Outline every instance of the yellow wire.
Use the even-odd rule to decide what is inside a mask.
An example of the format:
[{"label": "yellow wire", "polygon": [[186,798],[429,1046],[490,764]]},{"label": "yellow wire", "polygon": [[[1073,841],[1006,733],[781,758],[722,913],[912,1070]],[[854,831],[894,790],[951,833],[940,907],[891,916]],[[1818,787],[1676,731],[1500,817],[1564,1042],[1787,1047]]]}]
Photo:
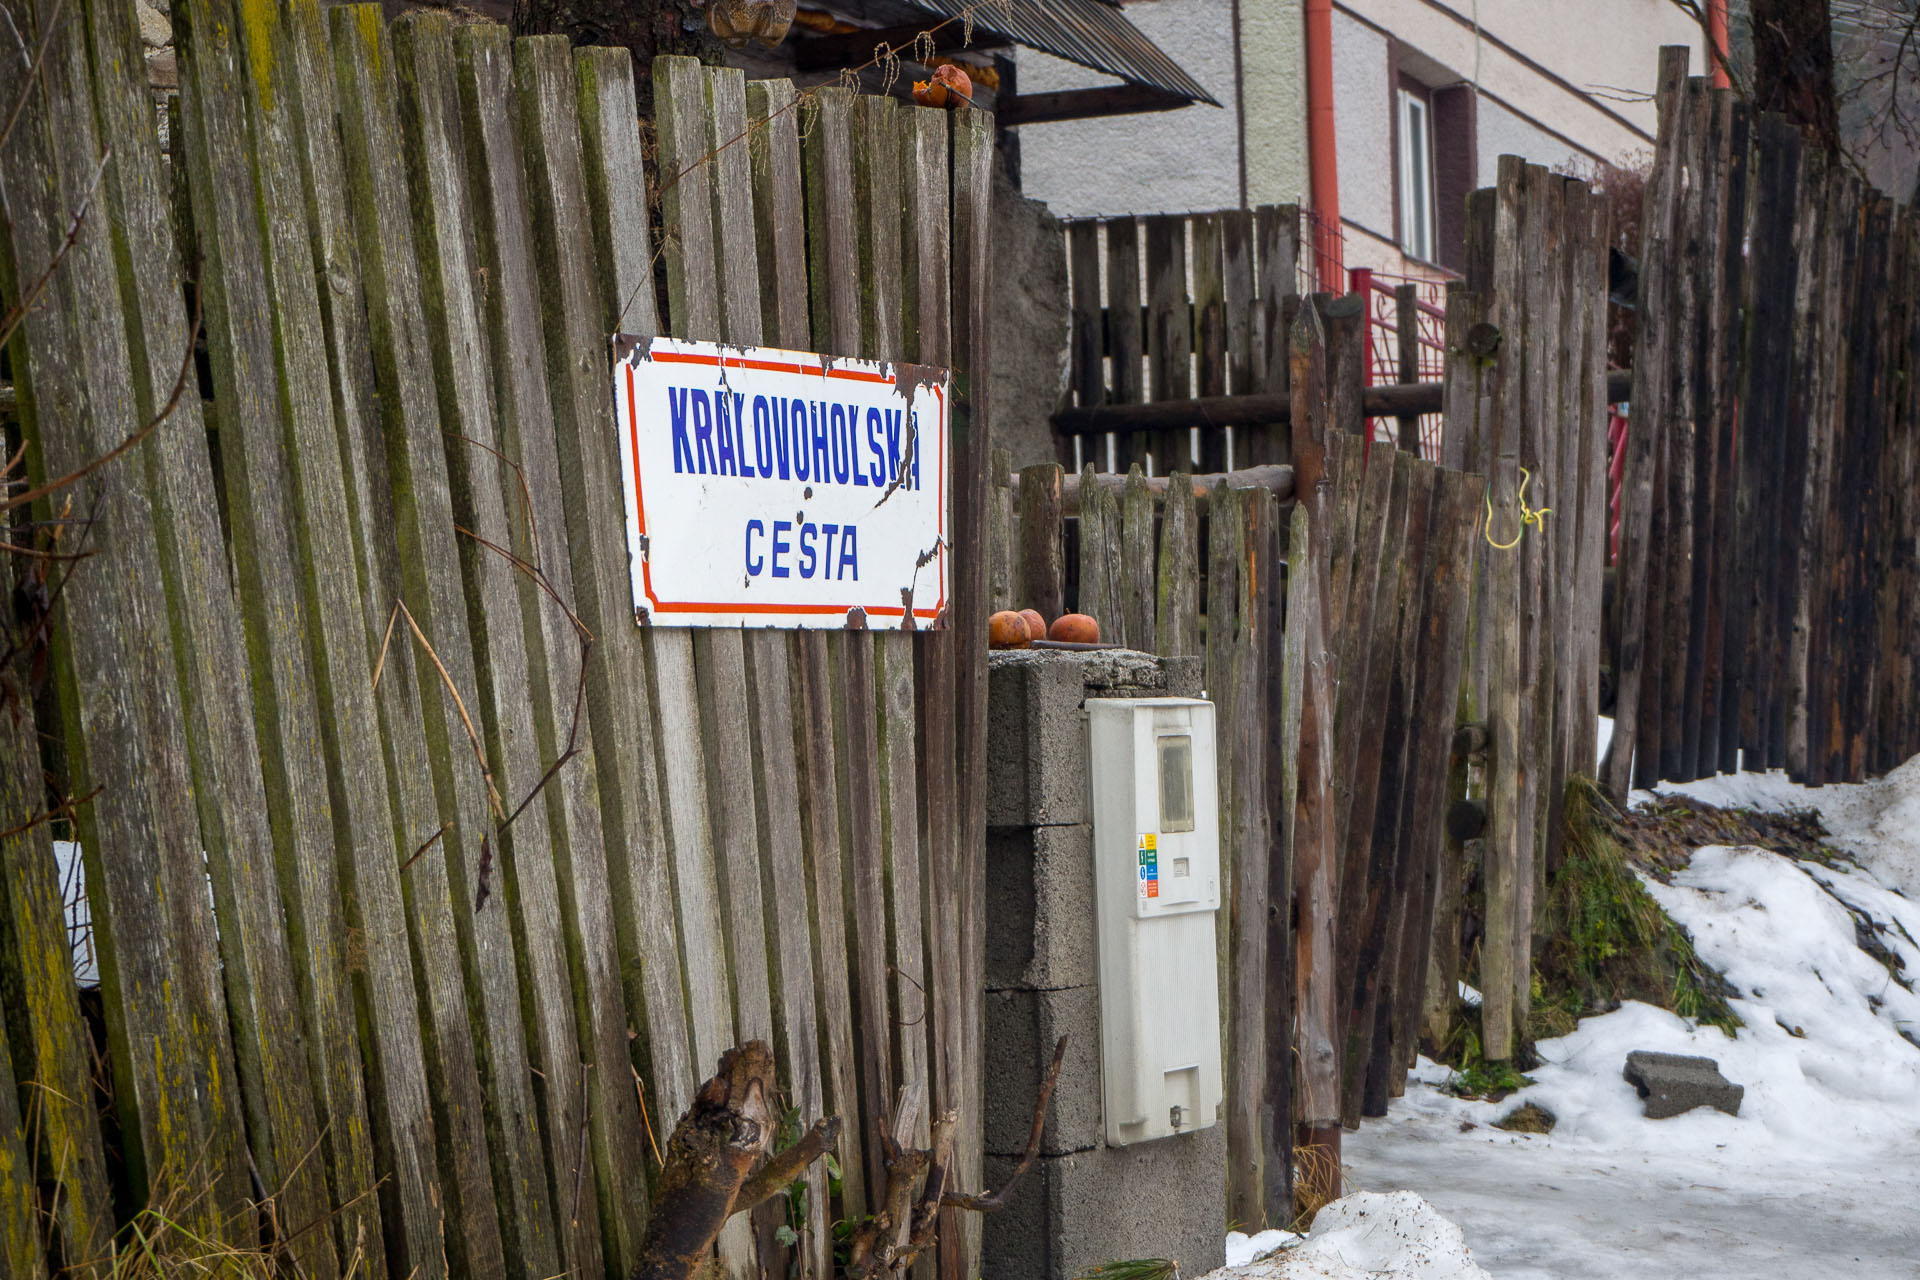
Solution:
[{"label": "yellow wire", "polygon": [[1516,547],[1524,535],[1528,524],[1544,529],[1543,518],[1552,512],[1552,508],[1532,509],[1527,506],[1524,499],[1526,487],[1531,478],[1528,470],[1522,466],[1519,470],[1522,478],[1517,497],[1521,512],[1521,526],[1514,539],[1504,544],[1494,541],[1491,531],[1493,516],[1490,491],[1485,494],[1487,513],[1487,527],[1484,535],[1489,545],[1497,550],[1507,550]]}]

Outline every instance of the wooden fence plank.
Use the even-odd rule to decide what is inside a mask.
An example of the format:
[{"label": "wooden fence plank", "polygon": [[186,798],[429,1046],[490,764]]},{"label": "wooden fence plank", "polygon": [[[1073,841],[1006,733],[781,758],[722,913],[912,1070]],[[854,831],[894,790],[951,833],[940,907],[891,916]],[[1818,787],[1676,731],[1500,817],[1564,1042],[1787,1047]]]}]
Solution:
[{"label": "wooden fence plank", "polygon": [[1323,534],[1328,516],[1324,461],[1329,431],[1327,401],[1328,357],[1326,332],[1316,300],[1304,300],[1290,338],[1293,455],[1296,472],[1297,508],[1308,516],[1291,531],[1289,572],[1288,664],[1304,671],[1292,828],[1295,912],[1295,1052],[1299,1062],[1299,1091],[1293,1110],[1310,1143],[1339,1117],[1338,1057],[1335,1043],[1337,994],[1333,931],[1337,909],[1339,849],[1332,778],[1335,745],[1333,696],[1335,660],[1323,602],[1330,592],[1330,571]]},{"label": "wooden fence plank", "polygon": [[1113,637],[1130,648],[1153,652],[1156,638],[1156,555],[1154,529],[1155,515],[1153,497],[1143,472],[1136,466],[1129,470],[1120,503],[1120,584],[1115,619],[1117,629]]},{"label": "wooden fence plank", "polygon": [[[1227,319],[1225,293],[1224,235],[1219,215],[1200,215],[1191,219],[1193,242],[1192,248],[1193,296],[1192,304],[1193,346],[1197,376],[1193,390],[1201,397],[1227,394]],[[1225,472],[1228,468],[1227,430],[1202,428],[1199,433],[1199,453],[1193,457],[1196,468],[1203,472]]]},{"label": "wooden fence plank", "polygon": [[[470,532],[457,551],[464,609],[457,612],[470,638],[473,688],[495,778],[511,813],[539,786],[548,766],[537,751],[514,566],[484,544],[505,548],[510,541],[500,467],[489,343],[472,282],[480,279],[465,173],[451,24],[441,15],[419,14],[394,24],[393,41],[411,188],[428,196],[412,202],[420,261],[420,298],[437,387],[445,472],[432,471],[428,483],[447,487],[448,507],[434,509],[432,521]],[[581,1056],[551,833],[544,804],[527,805],[509,830],[496,826],[480,837],[508,890],[490,914],[476,902],[474,940],[485,994],[520,995],[495,967],[524,974],[525,1042],[487,1037],[493,1077],[506,1066],[502,1053],[517,1052],[524,1084],[489,1083],[505,1178],[529,1184],[516,1225],[529,1236],[508,1249],[581,1267],[602,1266],[598,1179],[589,1175],[581,1137],[591,1130],[576,1065]],[[431,548],[430,576],[438,580],[454,576],[444,543]],[[544,1108],[535,1105],[529,1085],[536,1070],[550,1081]],[[436,451],[420,450],[423,471]],[[615,1052],[625,1048],[617,1038],[602,1043]]]},{"label": "wooden fence plank", "polygon": [[0,1208],[4,1208],[4,1217],[0,1217],[0,1260],[6,1264],[6,1275],[24,1280],[40,1280],[49,1274],[39,1218],[40,1193],[35,1178],[36,1163],[28,1151],[29,1131],[22,1123],[16,1082],[4,1019],[0,1019]]},{"label": "wooden fence plank", "polygon": [[[827,636],[807,630],[790,637],[790,720],[798,769],[793,802],[800,821],[801,852],[810,905],[799,918],[801,948],[783,959],[779,977],[783,1012],[810,999],[818,1006],[819,1046],[813,1062],[819,1106],[848,1119],[840,1140],[844,1215],[857,1218],[865,1206],[857,1077],[840,865],[839,814],[829,690]],[[761,226],[761,270],[769,337],[792,350],[812,347],[806,272],[804,204],[796,98],[790,82],[769,80],[748,83],[748,109],[757,129],[753,136],[756,222]],[[817,1274],[830,1273],[831,1240],[823,1231],[829,1212],[825,1184],[809,1185],[809,1211],[816,1211],[811,1260]],[[776,904],[776,920],[784,944],[795,899],[769,887],[767,897]],[[811,992],[784,994],[806,975],[794,966],[803,955],[813,964]],[[755,671],[771,670],[772,654],[754,648]],[[788,859],[780,859],[782,881],[801,883]],[[816,947],[807,938],[809,919],[820,940]]]},{"label": "wooden fence plank", "polygon": [[1021,607],[1036,608],[1049,623],[1065,611],[1064,550],[1062,545],[1061,470],[1057,464],[1043,462],[1021,470],[1019,494],[1021,580],[1023,593],[1018,599]]},{"label": "wooden fence plank", "polygon": [[[646,636],[657,706],[654,725],[673,834],[672,853],[696,1059],[704,1066],[734,1044],[774,1038],[753,817],[754,794],[744,702],[744,647],[738,630],[653,627]],[[722,205],[720,174],[724,166],[713,150],[717,126],[706,73],[695,59],[662,57],[653,63],[669,320],[667,331],[678,337],[722,339],[735,319],[758,330],[759,287],[736,286],[720,278]],[[747,1221],[736,1217],[723,1231],[722,1250],[729,1275],[752,1275],[757,1265]],[[771,1246],[772,1216],[754,1215],[761,1247]],[[746,163],[744,146],[725,153]],[[739,266],[757,272],[757,259]]]},{"label": "wooden fence plank", "polygon": [[[1251,374],[1253,389],[1270,394],[1285,394],[1288,390],[1290,338],[1283,300],[1298,295],[1299,209],[1292,205],[1262,205],[1255,210],[1255,253],[1258,291],[1253,318]],[[1288,461],[1286,443],[1269,432],[1251,438],[1244,466]]]},{"label": "wooden fence plank", "polygon": [[[1450,877],[1443,875],[1444,820],[1452,762],[1451,742],[1464,681],[1472,580],[1481,528],[1484,483],[1480,476],[1444,469],[1438,476],[1423,580],[1427,594],[1421,618],[1413,730],[1407,749],[1412,773],[1401,824],[1407,859],[1402,879],[1405,919],[1400,931],[1391,1037],[1393,1055],[1388,1094],[1400,1097],[1416,1053],[1434,951],[1435,905],[1441,893],[1455,890]],[[1458,957],[1458,935],[1439,941]]]},{"label": "wooden fence plank", "polygon": [[1480,974],[1483,1050],[1491,1060],[1507,1060],[1516,1043],[1517,984],[1525,980],[1516,970],[1519,940],[1529,932],[1529,920],[1520,914],[1523,876],[1530,886],[1531,824],[1523,825],[1521,775],[1524,745],[1520,737],[1524,674],[1521,629],[1521,546],[1529,529],[1522,523],[1518,473],[1525,408],[1522,349],[1517,331],[1522,314],[1520,245],[1523,165],[1514,157],[1501,157],[1493,251],[1495,286],[1488,311],[1504,336],[1493,374],[1493,411],[1489,431],[1491,517],[1489,521],[1490,587],[1483,617],[1489,617],[1488,712],[1491,734],[1487,805],[1489,825],[1483,868],[1486,904]]},{"label": "wooden fence plank", "polygon": [[[382,1104],[369,1118],[381,1129],[381,1175],[392,1180],[388,1245],[394,1261],[425,1276],[446,1274],[442,1206],[412,951],[409,945],[393,815],[381,753],[368,748],[382,736],[371,686],[366,618],[336,413],[361,412],[353,379],[370,369],[357,296],[334,297],[324,309],[311,268],[315,239],[339,247],[343,270],[357,257],[350,238],[335,242],[337,206],[318,206],[302,184],[303,160],[340,167],[330,113],[323,143],[306,144],[299,112],[320,97],[331,103],[331,77],[321,67],[318,10],[299,9],[285,26],[261,10],[248,22],[226,7],[192,5],[179,12],[186,154],[208,306],[211,365],[222,414],[221,472],[228,489],[228,530],[247,631],[264,776],[289,920],[312,959],[300,976],[331,1140],[336,1196],[357,1206],[341,1224],[340,1247],[381,1228],[372,1200],[374,1145],[360,1070]],[[289,71],[275,83],[274,110],[256,96],[251,117],[226,105],[250,83],[248,45]],[[245,44],[202,37],[222,28],[244,31]],[[352,1001],[368,1014],[363,1047]],[[351,979],[347,959],[357,952],[362,967]]]},{"label": "wooden fence plank", "polygon": [[[73,950],[48,822],[32,820],[47,811],[47,793],[30,690],[19,683],[17,669],[5,672],[6,692],[21,701],[0,718],[0,821],[11,835],[0,841],[0,988],[8,997],[7,1035],[11,1052],[1,1062],[9,1076],[0,1086],[32,1083],[39,1097],[30,1106],[35,1127],[21,1142],[24,1158],[12,1168],[38,1211],[41,1192],[34,1183],[42,1178],[64,1189],[41,1222],[15,1209],[10,1192],[7,1245],[17,1275],[33,1274],[19,1269],[20,1236],[31,1230],[37,1250],[44,1232],[57,1232],[71,1255],[83,1259],[107,1256],[114,1225],[100,1122],[91,1094],[91,1052],[73,973]],[[17,1106],[17,1092],[5,1096]]]},{"label": "wooden fence plank", "polygon": [[1311,573],[1295,577],[1292,568],[1310,554],[1307,503],[1295,503],[1284,535],[1276,521],[1270,602],[1267,715],[1269,719],[1267,799],[1270,805],[1271,838],[1268,853],[1268,900],[1265,913],[1266,977],[1265,1007],[1267,1046],[1260,1126],[1264,1173],[1263,1212],[1267,1223],[1285,1222],[1294,1211],[1293,1181],[1296,975],[1294,940],[1296,806],[1299,795],[1301,731],[1306,675],[1305,615],[1312,609]]},{"label": "wooden fence plank", "polygon": [[[174,749],[186,733],[166,619],[146,595],[162,578],[149,504],[137,494],[150,443],[106,479],[86,515],[85,542],[99,554],[61,593],[65,639],[50,652],[75,794],[99,793],[76,813],[95,928],[102,950],[102,998],[129,1181],[136,1197],[152,1195],[193,1169],[208,1193],[193,1204],[189,1224],[219,1242],[241,1232],[247,1186],[245,1132],[219,977],[197,820],[185,754]],[[22,104],[6,132],[0,274],[15,298],[45,274],[42,302],[21,319],[26,351],[15,366],[28,477],[37,487],[74,471],[120,444],[139,420],[128,339],[106,218],[73,219],[91,196],[100,147],[88,85],[82,22],[49,29],[34,83],[22,59],[0,74],[0,92]],[[90,677],[101,671],[147,671],[151,677],[125,692]],[[41,25],[23,3],[5,10],[17,30],[37,33]]]},{"label": "wooden fence plank", "polygon": [[1156,627],[1152,651],[1162,656],[1198,656],[1202,653],[1198,590],[1199,577],[1198,518],[1191,483],[1183,471],[1172,474],[1162,515],[1155,595]]},{"label": "wooden fence plank", "polygon": [[[1118,404],[1141,403],[1145,397],[1143,360],[1146,354],[1146,338],[1141,321],[1143,313],[1139,223],[1130,215],[1105,221],[1108,338],[1107,342],[1111,387],[1108,402]],[[1133,434],[1116,437],[1116,469],[1124,469],[1137,462],[1145,464],[1149,445],[1148,436]]]},{"label": "wooden fence plank", "polygon": [[1393,687],[1399,666],[1403,565],[1415,535],[1409,524],[1413,501],[1414,457],[1383,446],[1370,458],[1361,526],[1366,541],[1357,550],[1346,641],[1342,648],[1341,695],[1335,726],[1347,772],[1346,811],[1342,834],[1338,930],[1335,964],[1340,984],[1338,1012],[1343,1040],[1341,1114],[1347,1128],[1357,1127],[1373,1029],[1365,987],[1378,970],[1378,940],[1372,935],[1389,892],[1394,840],[1382,841],[1375,822],[1384,807],[1397,822],[1397,804],[1383,802],[1384,789],[1396,784],[1403,766],[1404,726],[1391,720]]},{"label": "wooden fence plank", "polygon": [[[1184,215],[1164,214],[1144,218],[1147,313],[1146,326],[1147,382],[1152,401],[1184,400],[1192,395],[1191,361],[1194,339],[1187,281],[1187,221]],[[1185,428],[1155,433],[1149,445],[1156,474],[1189,469],[1193,463],[1189,433]]]},{"label": "wooden fence plank", "polygon": [[[225,552],[199,397],[183,395],[144,458],[186,729],[200,834],[213,894],[233,1045],[255,1168],[286,1222],[303,1225],[328,1219],[331,1209],[316,1098],[299,1021],[285,1018],[297,1003],[294,970],[272,855],[273,841],[250,702],[247,653]],[[152,419],[171,399],[191,335],[180,289],[180,250],[173,239],[172,183],[161,165],[135,15],[109,6],[85,22],[101,141],[115,158],[105,169],[104,206],[116,244],[138,420]],[[296,1264],[316,1276],[338,1273],[333,1233],[318,1229],[289,1243]],[[349,1160],[344,1182],[366,1186],[372,1172],[364,1159],[358,1168]]]},{"label": "wooden fence plank", "polygon": [[[1622,492],[1614,610],[1619,637],[1617,649],[1615,729],[1605,784],[1616,800],[1624,799],[1630,784],[1643,781],[1635,762],[1647,737],[1641,710],[1653,682],[1646,677],[1654,656],[1648,649],[1652,587],[1644,567],[1650,564],[1651,526],[1658,454],[1656,429],[1662,381],[1667,342],[1661,312],[1642,304],[1638,313],[1645,321],[1636,328],[1634,359],[1635,381]],[[1645,305],[1662,296],[1668,271],[1667,252],[1679,191],[1665,158],[1671,155],[1678,120],[1677,95],[1684,82],[1688,55],[1684,49],[1662,49],[1656,99],[1661,105],[1656,165],[1645,189],[1642,223],[1644,269],[1640,276],[1640,297]]]},{"label": "wooden fence plank", "polygon": [[[392,48],[372,14],[338,11],[333,20],[335,63],[351,204],[359,237],[393,506],[386,524],[397,542],[398,573],[380,580],[417,629],[431,661],[414,663],[417,675],[436,665],[444,681],[411,686],[397,679],[388,730],[408,822],[437,811],[451,902],[445,904],[417,873],[410,879],[423,925],[438,939],[447,922],[462,963],[449,975],[437,959],[425,965],[450,1096],[440,1101],[451,1122],[465,1123],[469,1104],[486,1126],[469,1145],[456,1129],[451,1151],[464,1182],[455,1216],[479,1265],[488,1269],[523,1256],[535,1272],[557,1258],[552,1211],[538,1154],[542,1143],[527,1064],[517,975],[505,911],[482,911],[484,877],[489,877],[488,814],[505,817],[496,782],[479,769],[465,731],[475,682],[430,351],[415,256],[398,118]],[[410,757],[423,740],[434,808],[417,792],[418,766]],[[490,1193],[476,1165],[483,1157],[494,1167]],[[469,382],[484,387],[485,377],[469,364]],[[477,1071],[471,1104],[466,1097],[468,1071]],[[393,637],[403,643],[410,637],[397,625]]]},{"label": "wooden fence plank", "polygon": [[[646,1046],[654,1125],[665,1125],[692,1100],[696,1071],[688,1008],[682,1003],[681,948],[675,931],[674,900],[660,890],[673,880],[652,731],[652,693],[638,630],[630,626],[632,599],[624,537],[614,512],[623,510],[609,396],[600,364],[575,355],[598,347],[616,323],[626,332],[648,337],[656,326],[651,290],[639,281],[652,270],[646,239],[620,234],[620,209],[645,209],[637,140],[625,131],[578,130],[580,93],[594,88],[617,104],[633,91],[630,81],[600,77],[589,87],[577,82],[564,37],[534,37],[513,42],[513,89],[518,142],[524,148],[532,246],[546,343],[545,372],[559,484],[573,499],[545,512],[549,527],[564,526],[575,611],[596,640],[586,667],[586,705],[623,972],[645,1003]],[[591,243],[603,272],[596,282],[592,262],[576,248]],[[560,643],[549,643],[549,662],[568,651]],[[545,431],[545,421],[530,419],[529,434]]]},{"label": "wooden fence plank", "polygon": [[1116,497],[1096,480],[1093,466],[1089,463],[1083,471],[1079,520],[1079,591],[1076,611],[1090,615],[1100,622],[1102,639],[1119,640],[1124,628],[1121,613],[1122,534]]},{"label": "wooden fence plank", "polygon": [[[1226,337],[1226,386],[1234,394],[1247,394],[1267,390],[1255,383],[1253,373],[1256,293],[1254,255],[1255,213],[1248,208],[1219,213],[1223,260]],[[1243,468],[1248,465],[1244,440],[1236,433],[1234,466]]]},{"label": "wooden fence plank", "polygon": [[1102,325],[1100,222],[1080,219],[1067,227],[1068,254],[1071,279],[1069,346],[1070,354],[1070,384],[1077,407],[1096,407],[1106,402],[1105,341]]},{"label": "wooden fence plank", "polygon": [[[565,1063],[565,1081],[549,1076],[545,1088],[549,1147],[563,1144],[567,1153],[554,1178],[556,1214],[582,1257],[598,1253],[622,1267],[633,1265],[646,1219],[644,1166],[626,1157],[644,1141],[626,1034],[629,1021],[648,1029],[657,1019],[657,999],[621,961],[620,858],[610,859],[601,822],[600,763],[590,715],[580,695],[589,649],[568,611],[578,610],[552,415],[528,201],[512,92],[512,52],[504,28],[465,24],[455,31],[463,136],[477,260],[491,286],[484,294],[501,457],[513,465],[492,468],[493,489],[470,500],[497,502],[503,514],[505,548],[541,572],[552,599],[529,573],[511,575],[526,670],[532,752],[543,771],[570,749],[578,753],[546,784],[545,819],[565,932],[553,943],[580,998],[577,1015],[551,1011],[540,1021],[549,1060]],[[630,67],[584,51],[578,58],[584,134],[594,140],[605,103],[618,120],[618,103],[632,96]],[[575,1208],[576,1161],[592,1159],[598,1214]],[[547,943],[527,936],[519,944],[532,968]],[[597,1219],[601,1240],[582,1240],[575,1219]],[[490,610],[492,628],[511,615],[504,603]],[[640,1055],[667,1056],[647,1036]],[[579,1151],[583,1115],[592,1150]],[[570,1029],[577,1039],[564,1052],[562,1036]],[[594,1064],[582,1074],[573,1058]],[[678,982],[671,991],[678,1014]]]},{"label": "wooden fence plank", "polygon": [[1343,1112],[1376,1118],[1386,1115],[1393,1061],[1392,1026],[1397,990],[1401,935],[1408,919],[1408,900],[1414,897],[1410,796],[1419,761],[1413,753],[1419,732],[1419,654],[1423,621],[1432,614],[1427,592],[1437,468],[1402,451],[1398,456],[1410,459],[1404,540],[1394,566],[1392,660],[1384,718],[1378,722],[1389,747],[1383,754],[1372,828],[1374,845],[1367,868],[1369,898],[1363,918],[1349,1024],[1349,1064]]}]

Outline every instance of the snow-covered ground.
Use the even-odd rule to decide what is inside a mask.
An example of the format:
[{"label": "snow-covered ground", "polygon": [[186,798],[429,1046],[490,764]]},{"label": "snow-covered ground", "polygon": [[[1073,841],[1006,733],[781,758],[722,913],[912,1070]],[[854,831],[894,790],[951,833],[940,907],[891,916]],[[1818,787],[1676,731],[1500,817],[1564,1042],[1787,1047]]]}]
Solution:
[{"label": "snow-covered ground", "polygon": [[[1778,773],[1718,778],[1672,789],[1714,804],[1768,809],[1815,808],[1858,867],[1825,867],[1750,848],[1702,849],[1670,885],[1649,884],[1663,908],[1690,931],[1700,955],[1739,990],[1731,1004],[1745,1024],[1734,1038],[1639,1003],[1584,1021],[1564,1039],[1542,1042],[1533,1086],[1498,1103],[1461,1101],[1441,1092],[1448,1070],[1424,1060],[1388,1117],[1347,1136],[1344,1149],[1352,1188],[1415,1191],[1462,1231],[1475,1263],[1501,1278],[1704,1277],[1775,1280],[1827,1277],[1920,1277],[1920,1033],[1920,999],[1857,943],[1868,932],[1901,962],[1906,980],[1920,979],[1920,759],[1875,783],[1814,789],[1796,787]],[[1635,1048],[1705,1055],[1746,1090],[1738,1118],[1706,1110],[1650,1121],[1620,1069]],[[1528,1101],[1548,1109],[1558,1121],[1549,1135],[1510,1134],[1492,1123]],[[1322,1276],[1302,1253],[1299,1264],[1235,1271],[1234,1276]],[[1421,1263],[1373,1273],[1438,1280],[1464,1273]]]}]

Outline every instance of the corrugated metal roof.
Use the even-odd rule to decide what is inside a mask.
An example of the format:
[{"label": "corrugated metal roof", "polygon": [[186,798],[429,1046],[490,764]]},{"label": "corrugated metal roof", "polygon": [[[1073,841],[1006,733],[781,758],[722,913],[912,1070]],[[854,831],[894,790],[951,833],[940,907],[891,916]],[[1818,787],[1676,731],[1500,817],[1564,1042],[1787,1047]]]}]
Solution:
[{"label": "corrugated metal roof", "polygon": [[983,4],[978,0],[909,0],[915,7],[949,18],[961,17],[972,7],[976,24],[1025,45],[1133,83],[1160,89],[1192,100],[1220,106],[1216,99],[1123,15],[1119,7],[1104,0],[1016,0]]}]

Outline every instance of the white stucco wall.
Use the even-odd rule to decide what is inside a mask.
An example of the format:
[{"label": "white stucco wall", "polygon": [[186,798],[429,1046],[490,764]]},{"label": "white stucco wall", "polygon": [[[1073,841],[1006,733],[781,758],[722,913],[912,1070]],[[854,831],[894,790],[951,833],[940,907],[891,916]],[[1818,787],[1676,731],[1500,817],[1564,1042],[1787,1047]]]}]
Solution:
[{"label": "white stucco wall", "polygon": [[1241,0],[1240,19],[1244,81],[1246,167],[1249,205],[1308,202],[1310,191],[1306,123],[1306,85],[1304,73],[1304,22],[1300,0]]},{"label": "white stucco wall", "polygon": [[1388,84],[1388,38],[1346,14],[1336,11],[1331,25],[1340,211],[1343,221],[1354,223],[1379,236],[1392,239],[1395,227],[1391,103]]},{"label": "white stucco wall", "polygon": [[1479,85],[1483,107],[1490,97],[1511,116],[1534,119],[1593,157],[1614,160],[1650,148],[1656,119],[1650,96],[1657,71],[1658,48],[1666,44],[1686,44],[1695,50],[1695,71],[1704,70],[1700,29],[1669,0],[1336,0],[1336,11],[1389,32],[1461,78]]},{"label": "white stucco wall", "polygon": [[[1237,207],[1240,202],[1234,49],[1229,0],[1135,0],[1125,6],[1125,16],[1218,99],[1223,106],[1193,105],[1175,111],[1033,125],[1020,128],[1021,186],[1025,195],[1044,201],[1057,216],[1070,217],[1140,213],[1206,211]],[[1016,54],[1018,92],[1023,94],[1109,85],[1117,80],[1023,47]]]},{"label": "white stucco wall", "polygon": [[1498,158],[1504,154],[1521,155],[1531,162],[1564,172],[1586,173],[1590,166],[1590,156],[1513,113],[1494,100],[1484,97],[1478,103],[1476,115],[1476,185],[1485,187],[1495,185],[1498,178]]}]

